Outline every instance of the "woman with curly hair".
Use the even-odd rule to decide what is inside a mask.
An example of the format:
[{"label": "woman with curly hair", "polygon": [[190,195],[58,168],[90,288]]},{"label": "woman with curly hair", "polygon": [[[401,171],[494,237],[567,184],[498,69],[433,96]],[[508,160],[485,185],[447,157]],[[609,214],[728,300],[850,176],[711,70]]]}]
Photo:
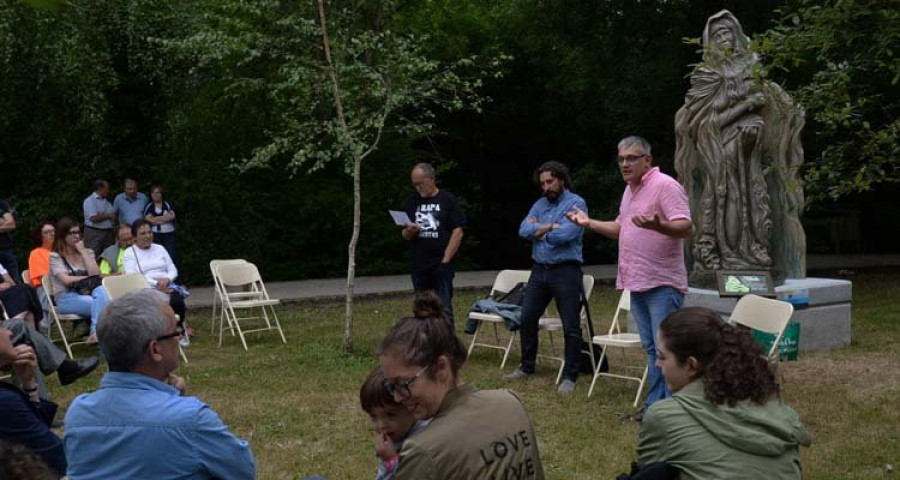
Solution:
[{"label": "woman with curly hair", "polygon": [[669,315],[660,326],[657,337],[658,365],[673,396],[652,406],[643,422],[638,447],[638,463],[666,462],[682,471],[680,479],[707,479],[718,478],[741,479],[801,479],[802,473],[799,457],[799,445],[809,446],[810,438],[796,412],[779,400],[779,387],[761,349],[744,328],[724,323],[713,310],[691,306]]}]

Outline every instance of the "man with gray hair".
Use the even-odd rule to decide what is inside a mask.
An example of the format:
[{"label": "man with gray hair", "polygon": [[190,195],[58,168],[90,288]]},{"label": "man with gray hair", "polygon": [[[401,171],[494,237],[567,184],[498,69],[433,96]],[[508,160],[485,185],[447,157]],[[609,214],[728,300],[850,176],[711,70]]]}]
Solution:
[{"label": "man with gray hair", "polygon": [[433,290],[442,300],[447,318],[453,323],[452,303],[454,270],[452,262],[461,244],[463,236],[463,226],[466,220],[456,197],[452,193],[437,189],[435,170],[430,163],[419,163],[411,170],[411,181],[416,192],[410,198],[405,206],[405,210],[414,223],[403,228],[401,234],[404,239],[410,241],[410,261],[412,282],[415,291]]},{"label": "man with gray hair", "polygon": [[656,365],[657,351],[655,337],[660,324],[668,315],[681,307],[688,288],[683,239],[690,236],[692,229],[691,216],[686,192],[678,182],[652,165],[653,159],[649,142],[639,136],[629,136],[619,142],[617,161],[621,174],[627,185],[621,201],[618,217],[612,221],[595,221],[577,207],[567,215],[574,222],[609,238],[618,239],[619,248],[617,288],[630,290],[631,312],[635,319],[642,343],[648,357],[648,394],[644,407],[633,415],[633,420],[642,421],[645,410],[654,403],[670,396],[660,369]]},{"label": "man with gray hair", "polygon": [[97,333],[100,347],[109,364],[109,372],[105,374],[97,391],[79,396],[70,405],[66,415],[64,443],[69,465],[67,476],[73,480],[121,478],[138,479],[146,478],[253,479],[255,474],[254,457],[247,442],[237,438],[210,407],[195,397],[185,396],[186,382],[172,373],[179,365],[179,339],[185,332],[178,326],[166,295],[152,289],[143,289],[126,295],[109,303],[99,322]]}]

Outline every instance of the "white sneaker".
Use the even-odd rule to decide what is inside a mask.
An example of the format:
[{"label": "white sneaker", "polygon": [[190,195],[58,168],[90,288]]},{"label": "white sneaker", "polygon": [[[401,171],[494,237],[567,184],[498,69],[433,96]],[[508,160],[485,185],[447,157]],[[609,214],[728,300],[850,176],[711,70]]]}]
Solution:
[{"label": "white sneaker", "polygon": [[525,373],[521,369],[517,368],[516,370],[509,374],[503,376],[503,379],[507,381],[515,381],[523,379],[531,376],[532,374]]},{"label": "white sneaker", "polygon": [[558,388],[558,394],[563,395],[569,395],[573,393],[575,389],[576,385],[574,381],[568,379],[564,379],[561,383]]}]

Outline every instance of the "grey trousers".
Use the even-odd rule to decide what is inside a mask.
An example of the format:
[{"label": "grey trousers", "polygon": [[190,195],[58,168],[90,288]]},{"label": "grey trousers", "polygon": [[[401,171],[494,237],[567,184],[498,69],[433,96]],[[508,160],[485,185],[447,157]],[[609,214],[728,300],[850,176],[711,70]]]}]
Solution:
[{"label": "grey trousers", "polygon": [[115,242],[114,231],[112,228],[104,230],[85,226],[83,229],[83,240],[85,247],[90,248],[94,251],[95,257],[99,260],[100,256],[104,250]]},{"label": "grey trousers", "polygon": [[3,322],[3,326],[8,329],[13,333],[12,340],[13,345],[24,341],[32,345],[37,357],[40,371],[47,375],[54,373],[66,358],[66,353],[56,346],[42,334],[21,319],[11,319]]},{"label": "grey trousers", "polygon": [[42,334],[21,319],[15,318],[0,323],[13,333],[11,340],[14,345],[24,341],[30,344],[33,348],[37,357],[39,370],[35,375],[39,396],[49,399],[49,393],[46,388],[43,376],[55,372],[63,361],[67,358],[66,353],[57,347]]}]

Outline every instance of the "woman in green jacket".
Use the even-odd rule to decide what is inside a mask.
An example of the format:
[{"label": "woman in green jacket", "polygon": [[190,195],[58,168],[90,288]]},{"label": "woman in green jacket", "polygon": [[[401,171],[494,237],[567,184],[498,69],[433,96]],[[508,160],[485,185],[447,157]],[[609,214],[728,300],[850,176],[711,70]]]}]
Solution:
[{"label": "woman in green jacket", "polygon": [[652,406],[643,420],[638,449],[638,463],[666,462],[681,470],[681,479],[801,479],[802,473],[799,457],[799,445],[808,446],[811,440],[796,412],[780,401],[778,384],[761,349],[746,330],[723,322],[713,310],[690,306],[672,314],[660,325],[656,344],[659,350],[657,363],[673,396]]}]

